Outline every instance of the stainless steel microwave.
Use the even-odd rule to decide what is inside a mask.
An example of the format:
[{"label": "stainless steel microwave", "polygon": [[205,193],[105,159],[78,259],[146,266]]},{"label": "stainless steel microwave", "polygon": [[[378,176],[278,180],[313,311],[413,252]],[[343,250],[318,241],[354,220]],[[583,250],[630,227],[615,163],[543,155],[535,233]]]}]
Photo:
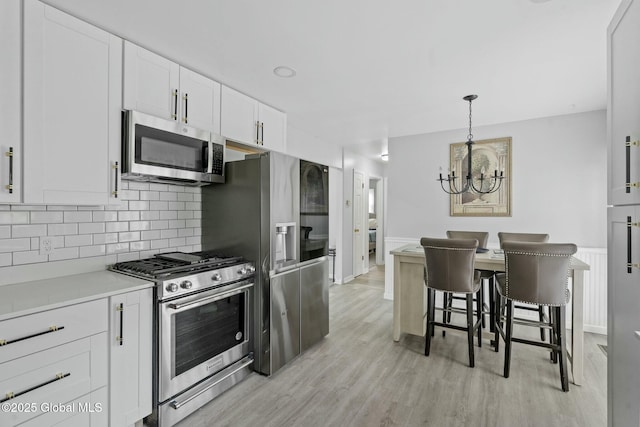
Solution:
[{"label": "stainless steel microwave", "polygon": [[173,121],[163,119],[135,111],[123,111],[122,179],[170,183],[180,183],[190,185],[202,185],[224,182],[224,162],[225,140],[222,136]]}]

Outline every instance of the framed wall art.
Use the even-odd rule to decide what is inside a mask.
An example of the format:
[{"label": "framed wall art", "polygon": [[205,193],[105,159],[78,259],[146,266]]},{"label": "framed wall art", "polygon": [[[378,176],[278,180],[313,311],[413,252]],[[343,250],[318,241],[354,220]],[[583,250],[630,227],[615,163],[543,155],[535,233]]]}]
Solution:
[{"label": "framed wall art", "polygon": [[[495,170],[505,173],[501,187],[496,192],[487,194],[479,194],[471,191],[456,195],[450,195],[450,216],[487,216],[492,217],[511,216],[511,184],[512,180],[511,167],[511,137],[474,141],[472,148],[472,173],[476,186],[480,186],[479,177],[484,168],[485,177],[493,176]],[[456,176],[467,177],[468,159],[468,150],[465,142],[450,144],[450,170],[456,172]],[[463,184],[458,180],[459,185]]]}]

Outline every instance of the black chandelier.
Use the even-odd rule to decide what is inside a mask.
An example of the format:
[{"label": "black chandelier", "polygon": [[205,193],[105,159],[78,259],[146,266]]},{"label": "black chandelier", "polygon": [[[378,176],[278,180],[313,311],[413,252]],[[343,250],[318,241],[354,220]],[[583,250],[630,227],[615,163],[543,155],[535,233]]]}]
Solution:
[{"label": "black chandelier", "polygon": [[[472,173],[472,147],[474,143],[472,131],[472,101],[479,97],[476,95],[466,95],[463,99],[469,102],[469,132],[466,143],[467,149],[467,174],[463,185],[460,189],[456,181],[459,177],[455,175],[455,170],[452,170],[444,179],[441,172],[437,181],[440,181],[441,186],[444,191],[449,194],[460,194],[470,192],[481,194],[488,194],[498,191],[504,178],[503,171],[494,170],[494,174],[485,177],[484,166],[478,176],[474,177]],[[448,188],[445,189],[444,182],[448,182]]]}]

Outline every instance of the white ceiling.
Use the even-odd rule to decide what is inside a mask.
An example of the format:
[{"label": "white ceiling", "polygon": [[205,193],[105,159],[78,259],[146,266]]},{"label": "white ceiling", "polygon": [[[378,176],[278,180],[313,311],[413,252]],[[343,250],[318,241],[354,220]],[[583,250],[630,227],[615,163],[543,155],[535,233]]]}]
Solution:
[{"label": "white ceiling", "polygon": [[[391,137],[467,127],[468,104],[460,99],[465,95],[477,92],[473,116],[474,125],[490,124],[606,108],[606,28],[620,0],[331,0],[315,1],[293,0],[44,0],[49,3],[156,52],[288,113],[289,125],[326,140],[375,156],[386,150],[386,140]],[[276,77],[271,70],[284,64],[297,70],[297,77],[287,79]]]}]

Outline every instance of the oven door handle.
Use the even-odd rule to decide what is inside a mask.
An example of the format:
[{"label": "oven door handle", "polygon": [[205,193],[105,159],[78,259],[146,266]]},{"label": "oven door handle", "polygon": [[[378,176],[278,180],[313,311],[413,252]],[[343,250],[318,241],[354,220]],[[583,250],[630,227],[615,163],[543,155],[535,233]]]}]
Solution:
[{"label": "oven door handle", "polygon": [[212,388],[216,386],[221,382],[225,380],[253,363],[255,359],[249,359],[238,366],[232,371],[212,384],[181,401],[174,400],[169,404],[176,410],[180,408],[186,404]]},{"label": "oven door handle", "polygon": [[213,295],[188,302],[184,303],[172,303],[168,304],[168,307],[175,310],[179,310],[183,308],[202,304],[211,302],[229,297],[238,294],[242,292],[246,289],[253,287],[255,283],[251,282],[250,283],[240,286],[229,291]]}]

